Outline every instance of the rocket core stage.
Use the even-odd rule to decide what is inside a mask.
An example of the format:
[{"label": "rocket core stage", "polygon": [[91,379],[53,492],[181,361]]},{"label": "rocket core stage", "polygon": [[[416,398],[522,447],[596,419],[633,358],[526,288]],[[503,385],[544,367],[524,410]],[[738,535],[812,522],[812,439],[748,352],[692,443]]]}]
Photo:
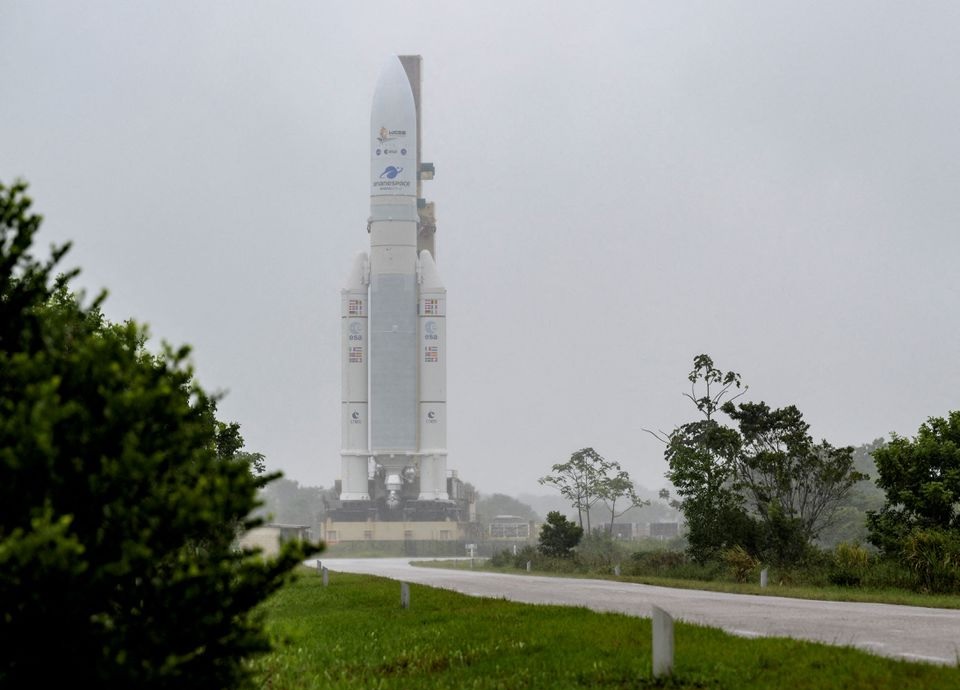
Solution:
[{"label": "rocket core stage", "polygon": [[[418,203],[420,180],[432,178],[432,165],[420,163],[418,110],[411,83],[419,90],[419,57],[409,58],[418,78],[411,80],[400,57],[390,57],[379,76],[372,104],[370,135],[370,252],[358,254],[342,296],[342,409],[341,502],[362,511],[382,503],[390,514],[408,503],[448,502],[446,463],[446,373],[445,328],[446,294],[431,253],[434,231],[432,204]],[[371,458],[375,466],[373,479],[368,478]]]}]

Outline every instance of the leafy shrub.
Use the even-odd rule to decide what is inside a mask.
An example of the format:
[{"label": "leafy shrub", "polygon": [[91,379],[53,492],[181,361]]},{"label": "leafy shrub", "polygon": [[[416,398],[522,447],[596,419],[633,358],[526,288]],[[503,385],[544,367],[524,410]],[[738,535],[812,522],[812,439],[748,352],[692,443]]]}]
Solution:
[{"label": "leafy shrub", "polygon": [[580,541],[583,535],[583,529],[568,519],[558,511],[551,511],[546,518],[546,523],[542,526],[539,538],[538,549],[545,556],[557,558],[567,558],[573,556],[573,550]]},{"label": "leafy shrub", "polygon": [[905,561],[917,573],[921,590],[933,592],[950,592],[960,589],[960,539],[957,535],[942,529],[913,529],[904,541],[903,550]]},{"label": "leafy shrub", "polygon": [[723,552],[722,556],[722,560],[730,572],[735,578],[737,582],[742,583],[747,581],[750,575],[759,565],[759,561],[751,555],[741,545],[737,545]]},{"label": "leafy shrub", "polygon": [[215,401],[198,387],[186,362],[187,348],[155,356],[144,351],[145,330],[133,323],[114,325],[105,322],[97,308],[82,308],[66,288],[70,275],[53,280],[54,269],[66,248],[56,249],[50,262],[40,263],[28,253],[41,218],[31,215],[22,184],[9,189],[0,184],[0,591],[0,687],[191,688],[230,688],[246,681],[244,658],[270,646],[253,608],[284,582],[286,574],[307,555],[299,544],[288,543],[277,560],[264,560],[234,548],[236,528],[254,526],[246,517],[257,506],[256,493],[264,478],[254,476],[235,425],[224,425],[215,418]]},{"label": "leafy shrub", "polygon": [[651,551],[649,552],[637,552],[631,555],[632,569],[637,574],[667,575],[671,571],[687,563],[690,559],[683,552],[673,551]]},{"label": "leafy shrub", "polygon": [[620,545],[606,532],[601,530],[586,536],[581,540],[576,549],[576,556],[580,563],[590,569],[601,571],[609,571],[614,564],[623,560]]},{"label": "leafy shrub", "polygon": [[834,548],[832,556],[832,565],[829,577],[831,583],[843,586],[859,586],[862,582],[864,574],[870,564],[870,554],[864,547],[856,543],[840,543]]},{"label": "leafy shrub", "polygon": [[520,569],[525,569],[527,562],[534,562],[541,556],[540,552],[534,547],[530,545],[526,545],[518,550],[516,554],[511,555],[513,567]]}]

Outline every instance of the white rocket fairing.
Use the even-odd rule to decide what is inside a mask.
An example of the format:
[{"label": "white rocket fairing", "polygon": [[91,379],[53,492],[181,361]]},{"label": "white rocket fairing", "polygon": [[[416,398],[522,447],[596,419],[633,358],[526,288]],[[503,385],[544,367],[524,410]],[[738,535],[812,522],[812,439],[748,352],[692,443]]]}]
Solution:
[{"label": "white rocket fairing", "polygon": [[346,287],[342,291],[342,469],[341,501],[369,501],[368,465],[371,458],[383,472],[389,508],[397,507],[403,484],[419,478],[419,500],[446,500],[446,410],[445,293],[433,257],[426,249],[418,254],[418,179],[417,110],[409,78],[399,58],[393,56],[383,68],[374,95],[371,117],[370,238],[370,254],[361,253],[356,259]]}]

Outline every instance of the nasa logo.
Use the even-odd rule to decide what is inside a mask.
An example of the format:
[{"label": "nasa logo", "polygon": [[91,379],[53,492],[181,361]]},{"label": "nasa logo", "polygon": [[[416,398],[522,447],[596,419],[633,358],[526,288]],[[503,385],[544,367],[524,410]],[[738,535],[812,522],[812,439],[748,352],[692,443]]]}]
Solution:
[{"label": "nasa logo", "polygon": [[394,166],[387,166],[383,172],[379,176],[381,179],[386,177],[386,178],[391,180],[396,178],[399,174],[403,172],[403,168]]}]

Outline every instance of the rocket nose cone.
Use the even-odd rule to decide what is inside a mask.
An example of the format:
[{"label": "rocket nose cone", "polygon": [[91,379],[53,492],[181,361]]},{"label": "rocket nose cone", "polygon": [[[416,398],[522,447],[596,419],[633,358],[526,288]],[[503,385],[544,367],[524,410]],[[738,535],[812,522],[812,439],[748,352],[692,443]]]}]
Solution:
[{"label": "rocket nose cone", "polygon": [[385,62],[380,73],[375,90],[373,102],[373,116],[377,117],[378,113],[388,113],[395,117],[415,117],[415,105],[413,95],[408,76],[398,56],[393,55]]}]

